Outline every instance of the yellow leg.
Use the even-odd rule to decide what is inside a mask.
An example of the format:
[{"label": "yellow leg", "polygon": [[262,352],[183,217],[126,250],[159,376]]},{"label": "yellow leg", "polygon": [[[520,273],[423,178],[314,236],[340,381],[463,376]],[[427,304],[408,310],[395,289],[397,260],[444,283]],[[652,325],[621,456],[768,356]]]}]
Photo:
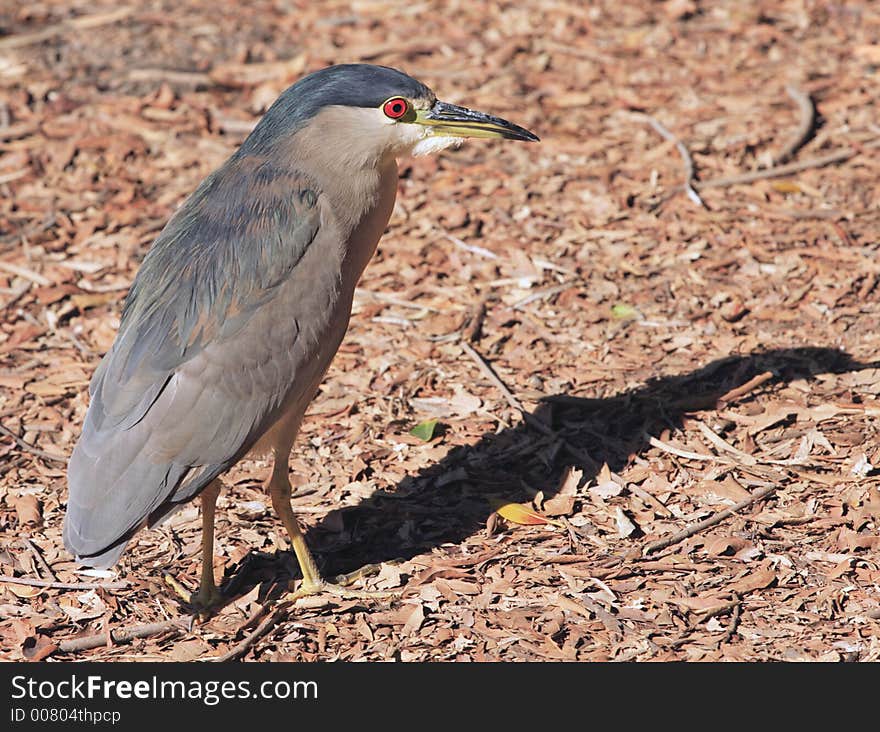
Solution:
[{"label": "yellow leg", "polygon": [[174,577],[166,575],[165,580],[183,599],[191,604],[204,615],[223,602],[223,597],[217,588],[214,580],[213,559],[214,527],[216,503],[222,485],[219,479],[215,479],[200,493],[202,516],[202,560],[201,579],[198,592],[190,595]]},{"label": "yellow leg", "polygon": [[346,585],[368,574],[378,568],[373,566],[361,569],[351,574],[337,577],[335,583],[326,582],[321,576],[293,512],[290,502],[291,488],[287,473],[287,462],[286,457],[280,461],[277,455],[269,483],[269,491],[273,507],[281,520],[289,536],[304,580],[295,591],[287,595],[286,599],[290,601],[316,594],[326,593],[349,599],[385,599],[394,597],[396,593],[348,590]]}]

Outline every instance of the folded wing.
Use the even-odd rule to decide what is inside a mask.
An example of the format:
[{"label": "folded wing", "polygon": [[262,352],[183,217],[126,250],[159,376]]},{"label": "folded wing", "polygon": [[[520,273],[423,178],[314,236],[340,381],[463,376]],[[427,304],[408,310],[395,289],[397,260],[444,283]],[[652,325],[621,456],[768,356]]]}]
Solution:
[{"label": "folded wing", "polygon": [[99,366],[90,385],[91,400],[82,434],[68,466],[69,497],[63,537],[68,550],[86,564],[100,568],[114,564],[133,532],[156,521],[193,496],[246,452],[277,417],[279,402],[290,386],[299,331],[296,319],[280,312],[279,295],[319,233],[318,191],[309,181],[256,156],[237,155],[201,184],[166,226],[151,248],[129,292],[116,341]]}]

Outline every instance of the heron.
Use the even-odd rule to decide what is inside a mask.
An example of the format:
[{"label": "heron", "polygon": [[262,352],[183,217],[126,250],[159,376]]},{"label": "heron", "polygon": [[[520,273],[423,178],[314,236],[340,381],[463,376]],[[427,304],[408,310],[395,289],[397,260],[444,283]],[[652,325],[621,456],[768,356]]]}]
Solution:
[{"label": "heron", "polygon": [[63,533],[64,545],[79,563],[99,569],[113,567],[136,532],[157,525],[194,498],[200,497],[202,521],[202,567],[199,589],[188,598],[194,606],[207,611],[224,601],[215,583],[213,564],[214,517],[223,474],[246,456],[264,455],[273,459],[267,487],[273,508],[289,536],[302,576],[296,597],[325,592],[358,595],[347,583],[326,581],[320,573],[290,504],[289,458],[304,415],[340,345],[350,321],[354,291],[390,219],[398,188],[398,157],[433,153],[469,138],[538,141],[533,132],[501,118],[438,100],[429,87],[397,69],[369,64],[341,64],[306,75],[282,93],[238,149],[183,202],[151,245],[126,296],[117,336],[90,380],[88,413],[68,466],[68,499]]}]

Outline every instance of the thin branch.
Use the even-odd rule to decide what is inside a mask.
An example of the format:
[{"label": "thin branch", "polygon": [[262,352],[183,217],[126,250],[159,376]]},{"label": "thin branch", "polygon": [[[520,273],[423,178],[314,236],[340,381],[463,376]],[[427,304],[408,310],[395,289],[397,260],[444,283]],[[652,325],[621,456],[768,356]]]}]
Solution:
[{"label": "thin branch", "polygon": [[212,86],[216,84],[207,73],[180,71],[158,68],[139,68],[128,71],[128,78],[132,81],[165,82],[174,86],[186,86],[198,89]]},{"label": "thin branch", "polygon": [[269,615],[250,633],[246,637],[227,652],[221,656],[205,658],[204,661],[221,663],[238,659],[246,653],[254,644],[258,640],[268,633],[287,612],[290,603],[283,602]]},{"label": "thin branch", "polygon": [[33,557],[36,563],[42,571],[44,573],[50,577],[52,581],[58,582],[58,578],[42,554],[41,550],[37,546],[30,538],[24,537],[22,540],[23,545],[27,548]]},{"label": "thin branch", "polygon": [[545,435],[561,441],[565,450],[583,465],[598,469],[598,463],[588,454],[572,444],[543,422],[525,409],[521,403],[494,371],[486,360],[466,341],[461,340],[460,344],[467,355],[471,357],[483,373],[498,389],[511,407],[519,411],[525,423]]},{"label": "thin branch", "polygon": [[730,642],[737,631],[742,611],[742,599],[738,593],[733,593],[736,601],[731,619],[724,636],[722,638],[719,642],[719,647],[724,644]]},{"label": "thin branch", "polygon": [[109,641],[116,643],[126,643],[139,638],[143,638],[171,631],[178,633],[187,632],[191,630],[192,619],[183,619],[178,618],[169,620],[136,626],[126,629],[110,630],[109,635],[106,631],[98,634],[66,640],[58,644],[58,652],[65,653],[72,653],[106,646]]},{"label": "thin branch", "polygon": [[772,159],[775,166],[786,162],[805,144],[810,137],[815,125],[815,108],[811,98],[808,94],[789,84],[784,90],[797,105],[799,112],[799,122],[796,129],[788,141]]},{"label": "thin branch", "polygon": [[42,459],[67,464],[67,458],[65,457],[46,452],[27,442],[8,429],[4,425],[0,424],[0,434],[10,438],[24,450]]},{"label": "thin branch", "polygon": [[713,444],[720,449],[737,456],[739,460],[747,465],[756,465],[758,462],[755,457],[738,449],[724,440],[710,428],[702,422],[697,422],[697,426],[706,438]]},{"label": "thin branch", "polygon": [[128,588],[129,584],[126,580],[121,580],[116,582],[100,583],[68,583],[29,578],[0,575],[0,583],[8,583],[49,589],[72,590],[80,590],[103,589],[112,590],[123,589]]},{"label": "thin branch", "polygon": [[634,116],[642,120],[648,124],[659,134],[665,139],[674,143],[683,162],[684,166],[684,176],[685,180],[683,186],[686,193],[691,200],[705,209],[707,207],[695,189],[694,181],[695,169],[693,160],[686,146],[667,128],[655,118],[646,114],[635,114]]},{"label": "thin branch", "polygon": [[[52,281],[40,274],[28,268],[8,262],[0,261],[0,270],[4,271],[9,273],[29,280],[39,286],[47,286],[52,284]],[[7,182],[0,179],[0,183]]]},{"label": "thin branch", "polygon": [[498,255],[493,252],[492,251],[482,247],[468,244],[461,239],[445,231],[441,234],[456,246],[470,253],[490,259],[499,259]]},{"label": "thin branch", "polygon": [[768,371],[757,375],[748,381],[741,385],[728,391],[717,400],[718,403],[727,403],[742,396],[774,378],[773,372]]},{"label": "thin branch", "polygon": [[693,183],[695,189],[701,190],[712,188],[724,187],[754,182],[760,180],[787,176],[807,169],[824,167],[836,163],[843,162],[858,155],[860,151],[852,148],[845,148],[833,151],[825,155],[798,162],[740,174],[727,177],[722,177]]},{"label": "thin branch", "polygon": [[748,498],[727,509],[719,512],[702,521],[691,524],[681,531],[647,545],[643,550],[643,556],[651,554],[680,542],[704,530],[720,523],[729,517],[763,499],[777,490],[779,486],[774,484],[758,489]]},{"label": "thin branch", "polygon": [[521,413],[525,422],[547,436],[557,436],[554,431],[526,410],[521,403],[500,378],[485,359],[466,341],[461,341],[462,348],[478,366],[483,374],[491,381],[502,394],[510,406]]},{"label": "thin branch", "polygon": [[16,48],[42,42],[70,31],[86,29],[117,22],[134,13],[135,7],[128,7],[105,13],[81,16],[64,21],[33,32],[13,35],[0,40],[0,51]]},{"label": "thin branch", "polygon": [[697,453],[681,449],[662,441],[657,438],[646,434],[647,441],[650,445],[670,454],[687,459],[702,461],[715,461],[725,463],[731,462],[725,458],[710,454]]}]

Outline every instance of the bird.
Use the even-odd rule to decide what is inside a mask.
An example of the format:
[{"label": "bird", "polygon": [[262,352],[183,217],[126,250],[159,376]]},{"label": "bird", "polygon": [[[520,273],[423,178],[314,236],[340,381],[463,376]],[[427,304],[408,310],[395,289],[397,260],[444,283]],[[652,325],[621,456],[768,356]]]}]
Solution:
[{"label": "bird", "polygon": [[[127,294],[115,340],[99,364],[89,384],[89,403],[82,430],[68,464],[68,495],[63,532],[64,545],[79,564],[105,570],[115,565],[133,536],[146,527],[155,527],[192,499],[200,497],[202,520],[200,588],[187,601],[206,611],[224,602],[213,569],[214,516],[223,474],[246,456],[262,455],[273,459],[267,487],[273,508],[289,536],[302,576],[296,597],[324,592],[357,593],[322,577],[292,510],[289,459],[305,410],[315,396],[349,324],[355,288],[390,219],[398,188],[398,157],[433,153],[472,137],[537,142],[536,134],[499,117],[440,101],[429,87],[398,69],[368,64],[339,64],[309,73],[281,93],[239,148],[180,205],[150,247]],[[166,577],[182,595],[183,586]]]}]

